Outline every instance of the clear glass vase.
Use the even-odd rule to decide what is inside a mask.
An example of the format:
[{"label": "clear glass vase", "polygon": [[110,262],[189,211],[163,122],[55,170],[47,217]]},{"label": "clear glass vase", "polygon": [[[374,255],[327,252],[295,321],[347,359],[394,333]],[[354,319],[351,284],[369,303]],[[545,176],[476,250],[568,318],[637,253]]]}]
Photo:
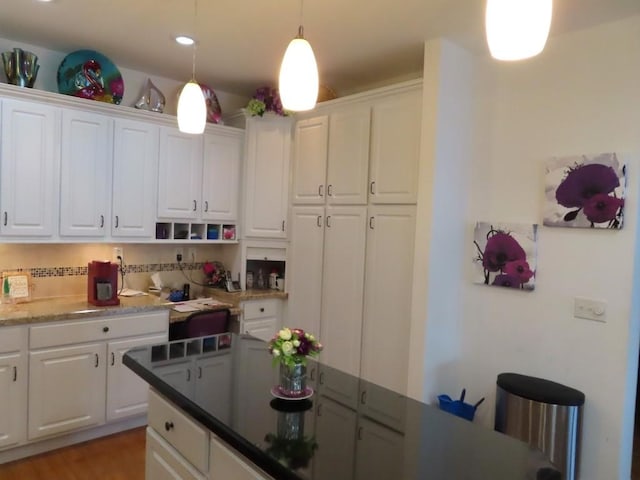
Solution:
[{"label": "clear glass vase", "polygon": [[300,363],[297,363],[291,368],[284,364],[280,364],[279,377],[279,384],[278,388],[281,395],[294,398],[303,396],[307,393],[306,388],[306,366]]}]

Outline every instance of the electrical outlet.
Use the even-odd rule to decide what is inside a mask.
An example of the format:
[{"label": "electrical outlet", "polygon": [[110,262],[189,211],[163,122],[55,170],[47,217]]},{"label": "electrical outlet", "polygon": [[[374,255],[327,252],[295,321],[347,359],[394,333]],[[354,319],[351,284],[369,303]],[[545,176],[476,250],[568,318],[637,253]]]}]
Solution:
[{"label": "electrical outlet", "polygon": [[602,322],[606,322],[606,316],[607,302],[605,301],[579,297],[574,297],[574,317]]},{"label": "electrical outlet", "polygon": [[185,260],[190,263],[195,263],[196,261],[196,249],[192,247],[186,249],[186,258]]},{"label": "electrical outlet", "polygon": [[176,262],[181,262],[185,260],[184,255],[184,248],[182,247],[176,247],[174,250],[174,257]]},{"label": "electrical outlet", "polygon": [[115,247],[113,248],[112,257],[112,262],[116,263],[120,263],[119,257],[124,261],[123,247]]}]

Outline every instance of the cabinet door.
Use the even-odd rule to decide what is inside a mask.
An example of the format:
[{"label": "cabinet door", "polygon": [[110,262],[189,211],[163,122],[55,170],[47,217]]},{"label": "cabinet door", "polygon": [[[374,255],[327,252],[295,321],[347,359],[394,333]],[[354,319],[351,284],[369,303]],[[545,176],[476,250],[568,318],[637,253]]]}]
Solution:
[{"label": "cabinet door", "polygon": [[295,129],[295,142],[294,149],[295,153],[293,169],[293,185],[292,204],[324,204],[325,198],[325,188],[327,157],[328,116],[321,116],[297,122]]},{"label": "cabinet door", "polygon": [[329,136],[327,182],[327,203],[332,204],[356,204],[363,205],[367,203],[368,191],[369,150],[370,132],[370,106],[348,106],[331,113],[329,124]]},{"label": "cabinet door", "polygon": [[193,374],[190,361],[178,363],[168,365],[158,365],[153,371],[167,383],[176,389],[191,394],[193,393],[194,383]]},{"label": "cabinet door", "polygon": [[30,440],[74,430],[78,428],[105,423],[105,391],[106,385],[105,344],[88,344],[78,346],[29,352],[29,392],[28,411],[29,425],[28,436]]},{"label": "cabinet door", "polygon": [[358,439],[356,443],[356,467],[354,479],[359,480],[368,480],[372,478],[388,479],[405,478],[403,473],[404,457],[404,438],[401,434],[361,417],[358,421]]},{"label": "cabinet door", "polygon": [[[352,480],[355,460],[354,456],[355,448],[357,417],[357,412],[322,396],[317,400],[315,433],[319,448],[314,455],[313,478],[339,480]],[[379,478],[375,475],[369,478]]]},{"label": "cabinet door", "polygon": [[66,236],[102,237],[108,231],[109,209],[109,188],[111,176],[112,121],[107,117],[93,113],[64,109],[62,113],[60,202],[60,234]]},{"label": "cabinet door", "polygon": [[287,118],[249,118],[247,122],[247,154],[245,188],[245,235],[249,237],[286,238],[289,173],[289,168],[291,151],[291,120]]},{"label": "cabinet door", "polygon": [[362,319],[362,307],[364,283],[365,240],[366,224],[366,207],[326,207],[322,294],[321,331],[320,339],[325,346],[322,354],[321,361],[333,367],[358,376],[360,367],[360,350]]},{"label": "cabinet door", "polygon": [[163,127],[160,132],[159,172],[158,193],[158,218],[198,219],[201,197],[202,175],[202,135],[181,134],[176,128]]},{"label": "cabinet door", "polygon": [[[397,332],[408,332],[410,328],[415,222],[415,206],[384,206],[369,207],[369,214],[366,255],[366,281],[362,343],[362,362],[361,377],[367,380],[400,393],[406,393],[408,364],[408,340],[405,335],[389,335],[390,328]],[[380,355],[380,344],[385,346],[385,355]]]},{"label": "cabinet door", "polygon": [[155,232],[157,175],[158,171],[158,127],[147,123],[129,120],[116,119],[114,137],[112,210],[111,234],[115,237],[125,237],[148,238],[153,237]]},{"label": "cabinet door", "polygon": [[144,345],[166,342],[166,335],[159,335],[112,342],[107,343],[107,359],[108,363],[107,376],[107,395],[106,414],[107,422],[135,415],[146,413],[148,404],[148,384],[122,363],[122,358],[125,352],[132,348]]},{"label": "cabinet door", "polygon": [[211,467],[210,476],[210,480],[267,480],[273,478],[260,471],[252,464],[238,453],[230,448],[221,441],[215,437],[211,437],[210,462]]},{"label": "cabinet door", "polygon": [[0,449],[26,441],[27,415],[26,403],[27,399],[27,364],[25,355],[18,353],[0,355]]},{"label": "cabinet door", "polygon": [[56,108],[41,104],[12,100],[2,100],[2,134],[0,168],[0,201],[2,212],[1,234],[12,236],[33,236],[44,237],[53,235],[58,215],[59,169],[60,154],[59,143],[59,112]]},{"label": "cabinet door", "polygon": [[147,427],[146,448],[145,477],[148,480],[205,480],[205,477],[199,472],[185,459],[150,427]]},{"label": "cabinet door", "polygon": [[204,159],[202,185],[202,218],[209,220],[225,220],[234,221],[238,219],[238,208],[240,187],[239,183],[240,177],[241,148],[240,135],[214,134],[207,134],[204,139]]},{"label": "cabinet door", "polygon": [[197,404],[212,414],[221,421],[228,424],[230,423],[231,394],[231,357],[230,352],[224,352],[226,353],[204,358],[197,359],[195,363],[195,400]]},{"label": "cabinet door", "polygon": [[301,207],[297,206],[292,208],[291,223],[291,239],[287,269],[289,295],[287,305],[289,318],[295,319],[295,326],[316,335],[320,333],[320,323],[322,280],[322,270],[324,227],[324,207]]},{"label": "cabinet door", "polygon": [[372,116],[370,177],[370,199],[372,203],[415,203],[417,195],[417,184],[420,147],[421,123],[421,90],[414,90],[381,99],[374,104]]}]

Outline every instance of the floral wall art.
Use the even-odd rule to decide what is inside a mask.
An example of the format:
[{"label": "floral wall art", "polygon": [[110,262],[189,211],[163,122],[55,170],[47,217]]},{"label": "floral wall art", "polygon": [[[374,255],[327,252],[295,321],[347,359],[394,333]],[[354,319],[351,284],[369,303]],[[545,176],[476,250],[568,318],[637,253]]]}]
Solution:
[{"label": "floral wall art", "polygon": [[611,229],[621,229],[623,225],[624,200],[626,181],[626,166],[618,160],[616,153],[604,153],[596,155],[584,155],[554,158],[547,162],[545,172],[545,207],[543,225],[548,226],[556,226]]},{"label": "floral wall art", "polygon": [[537,245],[537,224],[505,224],[478,222],[475,227],[474,236],[474,246],[475,282],[488,285],[506,287],[523,290],[533,290],[535,285]]}]

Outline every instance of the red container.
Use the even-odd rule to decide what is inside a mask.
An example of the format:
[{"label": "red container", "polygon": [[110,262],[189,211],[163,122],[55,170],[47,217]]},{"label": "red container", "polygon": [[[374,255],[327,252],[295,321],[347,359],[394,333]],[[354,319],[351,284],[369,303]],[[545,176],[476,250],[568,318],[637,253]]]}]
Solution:
[{"label": "red container", "polygon": [[120,301],[117,294],[118,286],[118,265],[107,261],[93,261],[88,264],[88,287],[87,291],[88,297],[88,302],[97,306],[108,306],[119,305]]}]

